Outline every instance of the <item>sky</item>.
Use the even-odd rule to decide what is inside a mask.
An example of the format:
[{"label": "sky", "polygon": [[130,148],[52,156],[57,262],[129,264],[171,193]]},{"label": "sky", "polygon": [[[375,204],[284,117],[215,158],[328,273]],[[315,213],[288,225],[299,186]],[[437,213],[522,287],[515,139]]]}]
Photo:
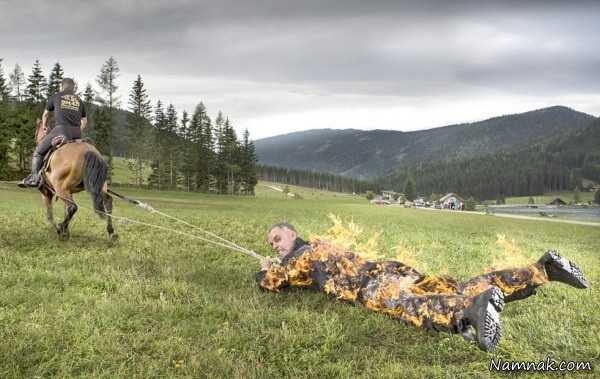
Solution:
[{"label": "sky", "polygon": [[213,118],[220,109],[240,133],[247,127],[253,139],[317,128],[390,129],[408,131],[479,120],[561,104],[600,117],[600,1],[446,1],[276,0],[260,1],[238,0],[203,1],[181,0],[157,1],[55,1],[0,0],[0,56],[5,76],[18,62],[28,76],[34,61],[39,58],[46,75],[57,60],[82,87],[89,81],[93,86],[102,65],[110,55],[117,59],[121,72],[118,81],[122,107],[126,109],[128,95],[135,77],[140,73],[153,103],[159,100],[191,113],[201,100]]}]

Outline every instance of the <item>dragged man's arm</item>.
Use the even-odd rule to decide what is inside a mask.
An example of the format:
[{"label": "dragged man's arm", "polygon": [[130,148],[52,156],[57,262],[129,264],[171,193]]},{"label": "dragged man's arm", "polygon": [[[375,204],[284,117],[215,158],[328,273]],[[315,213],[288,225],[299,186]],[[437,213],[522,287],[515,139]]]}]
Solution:
[{"label": "dragged man's arm", "polygon": [[263,289],[275,292],[279,292],[283,288],[289,286],[288,275],[286,267],[276,263],[271,264],[267,266],[269,267],[263,269],[256,274],[256,281],[259,287]]}]

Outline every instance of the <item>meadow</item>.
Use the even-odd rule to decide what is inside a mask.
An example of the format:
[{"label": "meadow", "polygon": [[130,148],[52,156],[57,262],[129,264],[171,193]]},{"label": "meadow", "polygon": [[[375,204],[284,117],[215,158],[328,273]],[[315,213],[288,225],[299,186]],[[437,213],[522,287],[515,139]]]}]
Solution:
[{"label": "meadow", "polygon": [[[19,190],[12,184],[0,184],[0,378],[30,377],[186,377],[298,377],[317,378],[392,377],[397,378],[506,377],[489,369],[491,359],[526,361],[556,360],[590,361],[597,373],[600,359],[600,289],[600,227],[497,218],[492,216],[373,206],[363,198],[292,187],[303,199],[290,199],[260,183],[255,197],[239,197],[117,188],[122,192],[264,255],[269,253],[264,234],[271,224],[284,220],[294,223],[304,236],[323,233],[332,225],[329,213],[361,226],[364,240],[378,234],[378,250],[382,256],[401,259],[424,272],[449,274],[463,280],[489,269],[532,262],[552,247],[580,265],[593,286],[581,291],[555,282],[542,287],[534,297],[508,304],[502,315],[505,335],[495,353],[485,353],[459,336],[419,330],[360,307],[333,300],[320,293],[297,289],[275,294],[257,290],[253,276],[260,266],[251,257],[195,240],[123,221],[115,224],[121,239],[112,246],[107,243],[103,221],[86,209],[80,209],[71,227],[71,240],[62,243],[47,225],[39,194],[32,190]],[[191,230],[116,200],[114,214],[183,230]],[[87,208],[92,207],[88,194],[79,194],[75,201]],[[61,204],[55,205],[56,215],[62,217]]]}]

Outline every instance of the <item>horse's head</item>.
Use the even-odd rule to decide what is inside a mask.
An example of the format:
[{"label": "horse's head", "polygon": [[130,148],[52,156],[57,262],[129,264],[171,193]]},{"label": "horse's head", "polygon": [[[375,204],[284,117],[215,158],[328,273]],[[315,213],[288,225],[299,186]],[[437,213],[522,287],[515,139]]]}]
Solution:
[{"label": "horse's head", "polygon": [[46,127],[42,127],[42,121],[39,119],[37,119],[36,122],[37,127],[36,125],[35,139],[36,145],[40,143],[43,138],[48,134],[48,128]]}]

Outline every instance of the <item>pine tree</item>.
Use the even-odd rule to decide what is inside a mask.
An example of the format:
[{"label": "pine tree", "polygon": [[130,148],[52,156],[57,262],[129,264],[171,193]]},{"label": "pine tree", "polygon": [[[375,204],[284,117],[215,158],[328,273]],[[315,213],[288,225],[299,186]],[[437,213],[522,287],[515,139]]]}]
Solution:
[{"label": "pine tree", "polygon": [[406,199],[410,201],[414,201],[416,198],[416,185],[414,179],[409,175],[406,180],[404,186],[404,193],[406,197]]},{"label": "pine tree", "polygon": [[575,187],[574,191],[573,192],[573,202],[577,204],[577,203],[581,203],[581,197],[579,187]]},{"label": "pine tree", "polygon": [[102,98],[103,102],[109,109],[111,113],[119,104],[119,98],[116,94],[118,87],[116,81],[118,78],[120,70],[116,61],[113,57],[110,57],[103,65],[97,78],[97,82],[99,86],[104,93],[105,97]]},{"label": "pine tree", "polygon": [[4,76],[4,72],[2,67],[2,63],[3,59],[0,58],[0,102],[5,101],[7,100],[10,93],[8,84],[5,77]]},{"label": "pine tree", "polygon": [[12,135],[12,129],[9,125],[8,121],[9,117],[9,109],[8,104],[4,101],[0,101],[0,180],[4,180],[9,179],[9,150],[11,145]]},{"label": "pine tree", "polygon": [[169,180],[167,173],[168,166],[165,154],[166,121],[166,117],[162,103],[159,99],[155,107],[154,116],[153,141],[152,145],[153,157],[151,164],[151,173],[148,179],[150,185],[159,190],[163,189]]},{"label": "pine tree", "polygon": [[43,74],[41,66],[39,60],[36,60],[32,68],[32,72],[28,79],[28,84],[26,90],[26,96],[28,100],[33,103],[43,103],[46,99],[47,82]]},{"label": "pine tree", "polygon": [[183,140],[181,148],[181,160],[182,158],[181,171],[183,178],[183,185],[188,192],[192,190],[193,185],[194,163],[194,148],[193,144],[189,116],[185,109],[182,114],[182,118],[180,122],[179,137]]},{"label": "pine tree", "polygon": [[243,140],[241,150],[241,175],[242,193],[250,195],[254,194],[254,189],[257,183],[257,175],[256,166],[257,160],[254,143],[249,138],[249,131],[246,129],[243,136]]},{"label": "pine tree", "polygon": [[83,100],[86,106],[86,109],[89,109],[95,98],[95,92],[92,87],[90,83],[88,82],[84,91],[83,96]]},{"label": "pine tree", "polygon": [[144,158],[148,150],[148,146],[147,133],[150,129],[151,107],[149,98],[140,75],[139,74],[133,84],[129,99],[129,108],[130,112],[127,117],[128,147],[128,151],[132,158],[128,163],[135,184],[139,186],[143,185]]},{"label": "pine tree", "polygon": [[167,108],[165,125],[166,125],[165,153],[168,163],[169,186],[172,188],[176,188],[178,183],[178,145],[178,139],[177,135],[178,127],[178,118],[176,110],[173,104],[170,104]]},{"label": "pine tree", "polygon": [[64,72],[62,67],[59,62],[56,62],[51,71],[49,75],[48,81],[47,94],[48,98],[49,98],[60,91],[61,82],[64,76]]},{"label": "pine tree", "polygon": [[83,94],[83,99],[87,115],[88,121],[86,128],[82,130],[82,135],[86,138],[88,138],[95,141],[95,122],[94,117],[91,117],[92,113],[95,113],[95,107],[93,107],[93,103],[95,96],[95,92],[92,87],[90,83],[87,83],[85,90]]},{"label": "pine tree", "polygon": [[9,76],[10,80],[10,85],[11,91],[15,97],[17,101],[21,101],[23,97],[24,87],[26,82],[24,74],[21,68],[17,63],[12,71]]},{"label": "pine tree", "polygon": [[223,145],[222,149],[223,161],[225,165],[223,168],[226,179],[225,186],[225,191],[221,191],[224,193],[234,194],[239,191],[239,180],[240,166],[239,151],[240,153],[239,144],[235,131],[228,118],[223,125],[222,133]]},{"label": "pine tree", "polygon": [[204,163],[206,179],[206,183],[203,190],[207,192],[212,192],[216,191],[215,162],[215,147],[212,122],[206,111],[205,110],[202,120],[202,152],[203,150],[202,158]]},{"label": "pine tree", "polygon": [[189,132],[191,147],[190,155],[192,160],[193,170],[192,170],[195,181],[195,190],[208,191],[210,186],[210,178],[211,164],[213,152],[212,141],[212,131],[209,119],[207,115],[205,107],[201,101],[196,107],[190,123]]},{"label": "pine tree", "polygon": [[93,115],[94,125],[94,138],[96,147],[103,155],[107,156],[110,154],[111,146],[111,137],[109,125],[110,123],[110,115],[108,109],[104,107],[96,107]]},{"label": "pine tree", "polygon": [[[107,136],[108,140],[107,152],[109,165],[112,169],[112,157],[114,114],[114,110],[119,104],[119,98],[116,94],[118,87],[116,81],[119,75],[120,70],[115,59],[111,56],[103,65],[97,78],[97,82],[100,88],[103,92],[104,96],[101,100],[106,110],[105,115],[107,123],[95,123],[97,135]],[[99,129],[103,127],[103,131]]]}]

